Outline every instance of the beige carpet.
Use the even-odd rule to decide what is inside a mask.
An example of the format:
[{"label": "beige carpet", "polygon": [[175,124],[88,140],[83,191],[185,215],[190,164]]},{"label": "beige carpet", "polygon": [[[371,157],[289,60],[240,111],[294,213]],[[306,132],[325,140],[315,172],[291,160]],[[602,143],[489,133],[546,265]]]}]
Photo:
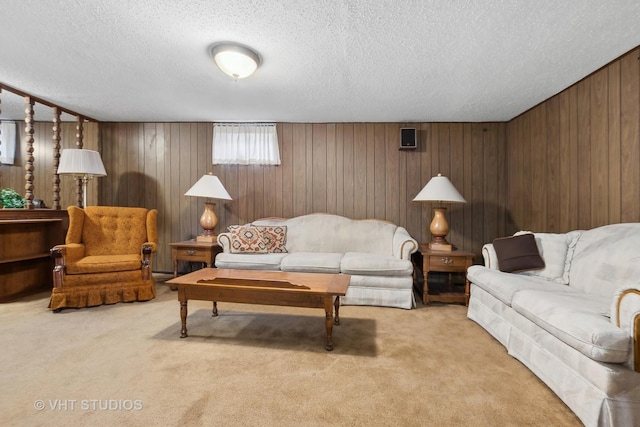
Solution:
[{"label": "beige carpet", "polygon": [[324,314],[321,310],[219,303],[220,316],[212,319],[210,302],[189,301],[188,327],[190,338],[180,339],[179,305],[176,293],[158,283],[158,297],[152,301],[64,311],[55,314],[47,310],[48,294],[42,294],[0,306],[0,426],[124,425],[327,426],[581,426],[571,411],[543,384],[480,327],[466,318],[466,308],[458,305],[419,306],[413,310],[372,307],[344,306],[341,310],[342,325],[334,327],[334,352],[324,351]]}]

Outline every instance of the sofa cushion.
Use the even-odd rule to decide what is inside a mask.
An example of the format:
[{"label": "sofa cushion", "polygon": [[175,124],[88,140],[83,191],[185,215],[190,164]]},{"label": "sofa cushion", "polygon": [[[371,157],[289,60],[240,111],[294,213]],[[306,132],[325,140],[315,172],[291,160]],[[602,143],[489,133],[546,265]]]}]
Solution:
[{"label": "sofa cushion", "polygon": [[579,290],[563,285],[535,276],[528,276],[503,272],[478,265],[472,265],[467,271],[467,276],[469,280],[505,304],[511,306],[513,297],[516,292],[529,289],[545,291],[553,291],[575,293],[580,293]]},{"label": "sofa cushion", "polygon": [[630,344],[630,336],[623,330],[611,324],[609,320],[609,299],[583,293],[567,292],[551,292],[536,290],[522,290],[514,294],[511,308],[557,338],[590,358],[601,362],[616,363],[623,363],[628,359]]},{"label": "sofa cushion", "polygon": [[287,254],[274,253],[268,254],[242,254],[220,253],[216,255],[215,262],[215,266],[218,268],[241,269],[262,270],[280,270],[280,265],[281,261]]},{"label": "sofa cushion", "polygon": [[259,231],[266,246],[267,253],[287,253],[286,245],[287,231],[287,226],[255,226]]},{"label": "sofa cushion", "polygon": [[345,274],[360,275],[393,276],[411,276],[413,272],[413,267],[411,261],[399,259],[392,256],[355,252],[348,252],[343,256],[340,266],[340,271]]},{"label": "sofa cushion", "polygon": [[531,275],[540,277],[562,284],[569,284],[569,272],[574,248],[581,233],[580,231],[559,234],[551,233],[533,233],[522,231],[514,235],[533,234],[541,257],[544,262],[544,268],[518,272],[518,274]]},{"label": "sofa cushion", "polygon": [[252,222],[254,226],[273,225],[284,225],[288,226],[286,247],[289,253],[302,252],[335,253],[358,252],[366,252],[376,254],[393,255],[393,239],[398,226],[387,221],[366,219],[356,220],[336,215],[316,213],[285,219],[263,219]]},{"label": "sofa cushion", "polygon": [[264,241],[260,232],[257,227],[250,225],[233,225],[228,227],[228,229],[231,234],[231,238],[230,253],[267,253],[267,246]]},{"label": "sofa cushion", "polygon": [[140,271],[141,267],[141,256],[138,254],[129,254],[125,255],[102,255],[86,256],[76,262],[66,264],[66,273],[71,275],[76,274],[101,273],[124,271]]},{"label": "sofa cushion", "polygon": [[504,272],[514,272],[535,269],[541,269],[545,267],[544,261],[541,257],[533,234],[527,233],[525,234],[508,237],[498,238],[493,241],[493,245],[498,259],[499,269]]},{"label": "sofa cushion", "polygon": [[294,253],[290,253],[283,258],[280,264],[281,271],[320,273],[340,273],[340,264],[343,254],[341,253],[331,253],[298,252]]}]

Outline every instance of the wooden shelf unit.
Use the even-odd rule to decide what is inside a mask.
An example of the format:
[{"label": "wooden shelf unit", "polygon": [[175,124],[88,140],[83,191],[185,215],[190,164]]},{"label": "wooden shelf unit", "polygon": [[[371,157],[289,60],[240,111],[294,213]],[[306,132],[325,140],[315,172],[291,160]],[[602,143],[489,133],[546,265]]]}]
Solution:
[{"label": "wooden shelf unit", "polygon": [[21,210],[10,212],[3,210],[0,214],[0,302],[8,302],[29,294],[49,289],[53,286],[52,272],[54,264],[49,252],[53,246],[64,242],[64,238],[68,224],[68,218],[65,211],[41,212]]}]

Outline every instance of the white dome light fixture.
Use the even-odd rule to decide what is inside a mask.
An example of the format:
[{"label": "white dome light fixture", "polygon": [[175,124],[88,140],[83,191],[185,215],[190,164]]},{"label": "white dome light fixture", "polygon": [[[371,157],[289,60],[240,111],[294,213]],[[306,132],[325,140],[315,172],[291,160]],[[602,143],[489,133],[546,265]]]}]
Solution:
[{"label": "white dome light fixture", "polygon": [[253,74],[261,62],[259,54],[247,47],[233,43],[222,43],[212,46],[211,53],[216,64],[221,71],[230,76],[235,80],[248,77]]}]

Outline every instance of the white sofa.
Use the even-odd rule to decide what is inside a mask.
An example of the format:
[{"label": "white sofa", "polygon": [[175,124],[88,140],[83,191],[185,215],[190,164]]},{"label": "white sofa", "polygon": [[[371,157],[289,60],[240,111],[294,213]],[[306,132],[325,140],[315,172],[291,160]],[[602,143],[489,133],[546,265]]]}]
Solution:
[{"label": "white sofa", "polygon": [[286,233],[283,252],[243,252],[236,236],[230,232],[220,233],[217,241],[224,251],[216,256],[215,265],[219,268],[290,271],[295,272],[342,273],[351,275],[350,284],[346,296],[341,298],[341,305],[369,305],[395,307],[409,309],[415,306],[413,291],[413,267],[410,256],[418,249],[418,244],[404,228],[383,220],[355,220],[332,214],[309,214],[289,219],[275,218],[260,219],[242,226],[245,232],[250,226],[265,227],[281,227],[277,233]]},{"label": "white sofa", "polygon": [[545,265],[543,269],[511,273],[501,272],[494,245],[489,243],[483,247],[485,266],[471,266],[467,273],[472,288],[467,317],[478,323],[507,348],[509,354],[518,359],[554,391],[586,426],[640,426],[640,222],[605,226],[586,231],[575,231],[565,234],[533,233]]}]

